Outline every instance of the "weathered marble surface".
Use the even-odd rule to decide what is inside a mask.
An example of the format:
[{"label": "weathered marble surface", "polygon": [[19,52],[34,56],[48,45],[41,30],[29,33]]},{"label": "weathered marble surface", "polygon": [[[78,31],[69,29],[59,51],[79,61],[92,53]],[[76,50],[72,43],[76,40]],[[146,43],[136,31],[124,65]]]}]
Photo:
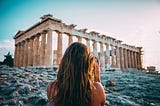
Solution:
[{"label": "weathered marble surface", "polygon": [[4,66],[6,67],[0,67],[0,106],[7,105],[18,105],[16,106],[28,105],[45,106],[47,105],[46,86],[48,82],[56,78],[56,72],[52,69],[27,69],[11,68]]},{"label": "weathered marble surface", "polygon": [[[102,85],[107,86],[105,89],[107,97],[107,103],[111,106],[160,106],[160,74],[150,74],[143,72],[141,72],[135,69],[130,69],[129,72],[116,71],[112,72],[108,72],[104,74],[101,74]],[[108,86],[109,85],[111,86]]]},{"label": "weathered marble surface", "polygon": [[[117,71],[111,72],[101,73],[101,80],[103,85],[104,85],[107,98],[107,100],[106,105],[113,106],[160,106],[160,75],[152,74],[148,74],[134,70],[130,70],[130,72],[125,72]],[[37,106],[47,106],[47,104],[46,87],[47,83],[56,78],[56,71],[53,69],[44,69],[40,68],[36,69],[27,68],[27,69],[14,68],[10,68],[6,66],[0,66],[0,106],[9,105],[24,106],[22,105]]]}]

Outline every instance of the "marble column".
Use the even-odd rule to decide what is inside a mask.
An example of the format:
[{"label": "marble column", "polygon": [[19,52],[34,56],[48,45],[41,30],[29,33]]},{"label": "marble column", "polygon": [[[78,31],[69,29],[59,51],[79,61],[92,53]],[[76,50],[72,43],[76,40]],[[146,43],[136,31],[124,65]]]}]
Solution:
[{"label": "marble column", "polygon": [[37,54],[38,52],[37,57],[37,66],[40,66],[40,41],[39,41],[41,34],[38,34],[37,38],[38,36],[37,47]]},{"label": "marble column", "polygon": [[137,67],[140,71],[140,60],[139,55],[141,54],[137,53]]},{"label": "marble column", "polygon": [[115,49],[113,45],[111,45],[111,54],[112,60],[111,67],[113,68],[114,67],[115,69],[116,65],[116,62]]},{"label": "marble column", "polygon": [[53,52],[52,47],[53,49],[52,44],[52,32],[53,31],[49,30],[47,32],[47,40],[46,53],[46,66],[52,66],[53,64]]},{"label": "marble column", "polygon": [[18,66],[17,65],[17,51],[18,53],[17,48],[18,47],[16,43],[15,47],[14,58],[14,67]]},{"label": "marble column", "polygon": [[33,43],[33,66],[37,66],[37,62],[38,58],[37,60],[38,56],[38,43],[39,39],[37,38],[40,38],[36,35],[34,38]]},{"label": "marble column", "polygon": [[133,57],[132,55],[133,61],[133,68],[135,68],[135,59],[134,50],[132,53]]},{"label": "marble column", "polygon": [[139,63],[138,61],[139,65],[139,70],[143,69],[142,68],[142,63],[141,56],[141,52],[139,52],[138,55],[138,59]]},{"label": "marble column", "polygon": [[16,61],[16,67],[20,66],[19,65],[19,61],[20,53],[19,55],[20,51],[20,48],[19,50],[20,46],[18,42],[17,46],[17,50]]},{"label": "marble column", "polygon": [[105,57],[105,67],[108,71],[109,70],[111,66],[110,61],[110,55],[109,44],[106,43],[105,46],[106,46]]},{"label": "marble column", "polygon": [[131,51],[131,59],[132,63],[131,61],[132,65],[132,68],[134,68],[134,60],[133,51]]},{"label": "marble column", "polygon": [[20,66],[23,66],[24,52],[24,42],[21,42],[21,47],[20,52],[21,50],[20,61]]},{"label": "marble column", "polygon": [[72,45],[73,40],[73,36],[69,34],[67,34],[69,38],[68,43],[68,47],[71,43]]},{"label": "marble column", "polygon": [[93,54],[97,57],[98,57],[98,53],[97,46],[97,41],[93,41]]},{"label": "marble column", "polygon": [[17,55],[16,59],[17,57],[17,63],[16,61],[17,66],[21,66],[19,65],[20,63],[20,43],[18,43],[17,46]]},{"label": "marble column", "polygon": [[131,68],[131,63],[130,56],[130,52],[131,51],[127,50],[127,54],[128,60],[127,59],[128,63],[128,68]]},{"label": "marble column", "polygon": [[100,67],[102,71],[105,71],[105,61],[104,52],[103,43],[100,42]]},{"label": "marble column", "polygon": [[40,64],[41,66],[45,66],[46,64],[45,65],[46,60],[45,62],[46,58],[46,32],[42,32],[41,37],[41,42],[40,55]]},{"label": "marble column", "polygon": [[127,69],[128,69],[128,63],[127,50],[125,48],[123,52],[124,52],[124,68]]},{"label": "marble column", "polygon": [[26,42],[25,49],[25,53],[26,57],[25,66],[28,66],[29,60],[29,54],[30,56],[29,51],[29,39],[27,39]]},{"label": "marble column", "polygon": [[123,48],[120,47],[119,50],[120,48],[120,63],[121,69],[124,69],[124,57],[123,52]]},{"label": "marble column", "polygon": [[57,32],[58,34],[58,40],[57,45],[58,43],[57,47],[58,45],[57,50],[57,64],[60,64],[62,57],[62,33],[61,32]]},{"label": "marble column", "polygon": [[120,68],[120,58],[119,47],[116,46],[116,67],[119,68]]},{"label": "marble column", "polygon": [[137,68],[137,59],[136,52],[134,52],[134,58],[135,64],[135,68]]},{"label": "marble column", "polygon": [[22,62],[24,67],[25,65],[26,67],[26,44],[27,40],[25,40],[23,46],[24,44],[23,48],[24,46],[24,53],[23,62]]},{"label": "marble column", "polygon": [[82,37],[78,36],[77,39],[78,37],[78,42],[81,42],[82,44]]},{"label": "marble column", "polygon": [[130,57],[131,67],[129,68],[133,68],[133,64],[132,57],[132,51],[130,51]]},{"label": "marble column", "polygon": [[28,56],[28,59],[27,66],[30,66],[30,55],[31,57],[30,52],[31,54],[30,47],[30,39],[28,39],[28,54],[27,52]]},{"label": "marble column", "polygon": [[33,38],[30,38],[29,43],[29,53],[28,57],[29,55],[28,60],[29,58],[28,62],[28,66],[33,66]]}]

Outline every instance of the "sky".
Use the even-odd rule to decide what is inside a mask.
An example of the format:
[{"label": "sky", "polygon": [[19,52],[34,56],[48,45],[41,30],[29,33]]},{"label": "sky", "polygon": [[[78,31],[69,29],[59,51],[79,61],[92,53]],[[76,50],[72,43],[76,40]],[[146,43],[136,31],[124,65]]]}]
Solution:
[{"label": "sky", "polygon": [[156,66],[156,70],[160,70],[160,28],[160,0],[0,0],[0,61],[3,61],[4,57],[3,55],[10,51],[13,56],[14,54],[14,41],[13,37],[17,32],[19,30],[25,30],[27,29],[36,23],[40,21],[40,17],[49,13],[53,15],[53,17],[60,19],[67,24],[77,24],[77,29],[81,29],[86,28],[90,31],[95,31],[105,35],[110,36],[122,41],[127,44],[132,45],[139,46],[143,47],[143,63],[144,67],[149,66]]}]

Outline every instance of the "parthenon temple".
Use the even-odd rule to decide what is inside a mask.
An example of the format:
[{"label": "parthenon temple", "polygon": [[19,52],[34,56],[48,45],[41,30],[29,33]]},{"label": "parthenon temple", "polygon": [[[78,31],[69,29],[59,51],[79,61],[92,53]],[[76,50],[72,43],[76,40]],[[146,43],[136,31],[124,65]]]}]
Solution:
[{"label": "parthenon temple", "polygon": [[[102,70],[107,70],[116,68],[123,69],[134,68],[141,69],[142,67],[142,47],[137,47],[130,45],[125,44],[120,40],[118,40],[112,37],[102,34],[99,33],[95,31],[87,32],[87,29],[75,29],[76,25],[72,24],[68,25],[64,23],[59,19],[55,18],[50,14],[48,14],[41,17],[41,21],[24,31],[18,31],[14,37],[15,41],[14,66],[17,67],[26,67],[30,66],[45,67],[58,67],[58,66],[63,55],[63,50],[69,45],[73,42],[77,41],[86,44],[91,50],[94,55],[98,57],[100,61],[100,65]],[[52,40],[55,38],[57,40]],[[65,35],[65,40],[64,38]],[[63,45],[66,44],[65,46]]]}]

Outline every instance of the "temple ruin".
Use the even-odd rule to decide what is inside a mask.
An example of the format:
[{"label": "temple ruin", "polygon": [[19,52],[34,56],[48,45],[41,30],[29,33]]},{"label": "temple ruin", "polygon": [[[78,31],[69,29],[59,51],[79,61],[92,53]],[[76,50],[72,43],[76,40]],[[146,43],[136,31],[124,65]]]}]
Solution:
[{"label": "temple ruin", "polygon": [[[95,56],[99,57],[100,62],[102,71],[103,70],[107,70],[117,68],[124,69],[133,68],[142,69],[142,57],[141,59],[142,51],[142,47],[136,47],[131,45],[123,44],[122,45],[122,41],[116,39],[106,35],[100,34],[99,33],[94,31],[88,32],[87,33],[87,29],[75,29],[76,25],[72,24],[68,25],[64,23],[59,19],[55,18],[50,14],[41,17],[41,21],[24,31],[18,31],[14,37],[15,41],[15,45],[14,66],[17,67],[22,67],[33,66],[42,67],[40,66],[47,67],[58,67],[59,64],[63,54],[62,55],[62,51],[63,45],[62,44],[64,39],[62,39],[64,35],[68,36],[68,45],[65,46],[67,46],[74,42],[73,37],[76,37],[78,42],[86,41],[85,42],[85,44],[89,46],[89,47],[93,49],[92,52]],[[53,42],[53,37],[58,37],[57,42]],[[53,45],[57,44],[57,50],[53,50]],[[99,44],[100,51],[99,53],[97,44],[98,45]],[[57,36],[53,36],[56,32]]]}]

